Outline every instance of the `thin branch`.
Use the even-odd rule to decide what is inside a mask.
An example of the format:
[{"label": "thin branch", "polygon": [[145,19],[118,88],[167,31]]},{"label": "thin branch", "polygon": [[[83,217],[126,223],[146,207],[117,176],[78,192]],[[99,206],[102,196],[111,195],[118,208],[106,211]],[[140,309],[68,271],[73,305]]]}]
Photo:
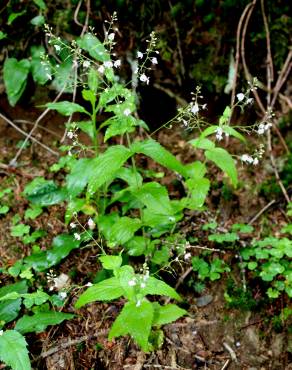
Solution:
[{"label": "thin branch", "polygon": [[262,214],[276,202],[276,200],[273,200],[271,201],[258,212],[248,223],[248,225],[252,225]]},{"label": "thin branch", "polygon": [[45,149],[55,156],[59,156],[59,153],[50,148],[32,136],[27,133],[21,129],[9,119],[6,117],[1,113],[0,112],[0,117],[6,122],[10,125],[17,131],[23,135],[27,138],[29,137],[30,140],[38,144]]}]

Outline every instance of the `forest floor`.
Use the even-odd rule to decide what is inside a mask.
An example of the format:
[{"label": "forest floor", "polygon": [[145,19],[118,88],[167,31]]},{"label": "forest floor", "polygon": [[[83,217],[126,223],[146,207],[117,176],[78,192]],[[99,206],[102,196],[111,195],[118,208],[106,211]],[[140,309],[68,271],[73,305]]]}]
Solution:
[{"label": "forest floor", "polygon": [[[227,306],[224,294],[230,278],[236,286],[243,286],[242,274],[236,263],[236,253],[232,250],[227,250],[223,258],[233,262],[232,272],[227,275],[223,274],[220,280],[209,282],[201,293],[196,293],[191,283],[196,277],[194,272],[187,271],[190,266],[182,265],[175,266],[175,275],[166,278],[174,284],[180,282],[177,288],[190,315],[164,327],[165,340],[161,349],[149,354],[142,353],[132,341],[125,337],[109,342],[107,338],[108,331],[121,306],[121,302],[113,303],[94,303],[83,308],[75,318],[39,334],[27,335],[33,368],[38,369],[58,370],[65,369],[108,369],[112,370],[125,369],[133,370],[146,369],[152,370],[156,369],[265,370],[284,370],[292,369],[291,353],[288,349],[289,344],[288,327],[276,332],[271,318],[279,313],[282,307],[289,303],[282,298],[266,304],[259,309],[252,310],[243,303],[240,308],[231,308]],[[212,190],[208,198],[208,211],[186,215],[180,226],[183,231],[197,237],[205,243],[204,236],[201,230],[202,225],[216,219],[222,230],[227,230],[232,223],[247,223],[270,201],[262,197],[258,196],[256,192],[260,183],[271,177],[267,165],[259,166],[256,170],[243,167],[239,169],[239,176],[244,185],[227,200],[222,196],[220,188]],[[0,247],[1,263],[10,266],[18,259],[29,254],[29,248],[10,236],[11,216],[16,213],[22,215],[27,207],[27,202],[21,194],[26,183],[39,175],[48,178],[57,178],[48,169],[57,159],[35,143],[23,151],[17,168],[0,168],[0,187],[13,186],[14,195],[9,213],[0,219]],[[53,270],[56,275],[65,274],[69,276],[71,285],[90,281],[98,269],[97,258],[98,250],[86,248],[73,250],[67,259]],[[54,206],[46,209],[40,217],[28,223],[35,229],[45,229],[48,235],[42,239],[42,247],[47,248],[53,238],[61,232],[67,231],[64,221],[64,207]],[[188,150],[186,144],[188,137],[182,133],[182,129],[178,127],[171,130],[161,130],[158,136],[160,143],[168,148],[179,158],[186,162],[194,159],[194,154]],[[8,163],[16,153],[16,145],[23,138],[4,121],[0,120],[0,163]],[[39,127],[37,131],[37,138],[52,148],[63,135],[63,119],[51,112],[41,124],[47,131]],[[277,231],[286,222],[283,210],[285,206],[284,200],[280,197],[274,206],[270,207],[263,216],[272,233]],[[39,112],[18,107],[11,109],[4,98],[0,99],[0,107],[6,116],[14,120],[26,120],[33,123]],[[73,291],[65,303],[65,311],[75,313],[74,304],[77,298]],[[254,300],[261,300],[264,294],[255,281],[251,289]],[[171,196],[175,194],[178,190],[166,172],[163,182],[169,187]],[[262,226],[260,217],[254,224],[254,236],[258,235]],[[32,127],[29,123],[18,123],[26,132]],[[222,182],[222,174],[215,171],[217,182]],[[282,149],[280,144],[273,149],[280,153]],[[149,161],[146,168],[150,169],[152,165]],[[62,173],[56,180],[62,181]],[[44,273],[42,279],[46,278]]]}]

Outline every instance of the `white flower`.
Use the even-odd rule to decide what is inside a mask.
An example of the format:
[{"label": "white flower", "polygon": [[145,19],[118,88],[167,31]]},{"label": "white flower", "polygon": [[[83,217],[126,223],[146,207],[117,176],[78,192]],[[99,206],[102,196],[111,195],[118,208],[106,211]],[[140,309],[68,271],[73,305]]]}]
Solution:
[{"label": "white flower", "polygon": [[236,95],[238,100],[238,101],[242,101],[245,97],[246,96],[242,93],[240,93]]},{"label": "white flower", "polygon": [[103,74],[105,70],[104,66],[102,64],[100,67],[99,65],[98,71],[99,73]]},{"label": "white flower", "polygon": [[147,285],[143,282],[140,284],[141,288],[145,288],[146,286]]},{"label": "white flower", "polygon": [[142,59],[143,57],[143,53],[139,51],[137,53],[137,57],[138,59]]},{"label": "white flower", "polygon": [[158,61],[156,57],[153,57],[151,60],[152,64],[156,65],[157,63],[158,65]]},{"label": "white flower", "polygon": [[72,224],[71,222],[69,226],[73,229],[77,227],[77,225],[76,224],[72,222]]},{"label": "white flower", "polygon": [[58,52],[62,49],[61,48],[59,45],[55,44],[54,47],[57,52]]},{"label": "white flower", "polygon": [[95,227],[95,223],[92,218],[89,218],[88,222],[87,223],[90,229],[93,230]]},{"label": "white flower", "polygon": [[103,62],[105,63],[103,64],[105,68],[112,68],[113,66],[113,65],[112,61],[105,61],[107,62]]},{"label": "white flower", "polygon": [[108,39],[111,41],[113,41],[115,37],[115,33],[111,33],[108,35]]},{"label": "white flower", "polygon": [[252,104],[254,100],[253,98],[248,98],[246,102],[248,104]]},{"label": "white flower", "polygon": [[261,123],[258,128],[257,133],[260,135],[264,134],[265,130],[265,125]]},{"label": "white flower", "polygon": [[80,240],[81,238],[81,237],[78,233],[74,233],[74,237],[76,240]]},{"label": "white flower", "polygon": [[130,109],[126,108],[128,109],[125,109],[123,113],[125,116],[129,116],[131,113]]},{"label": "white flower", "polygon": [[195,114],[198,113],[199,109],[199,106],[197,102],[193,105],[192,104],[191,111],[194,115]]},{"label": "white flower", "polygon": [[136,281],[134,279],[129,281],[128,280],[128,285],[131,286],[135,286],[136,285]]},{"label": "white flower", "polygon": [[75,134],[71,131],[68,131],[67,136],[68,138],[73,139],[74,135]]},{"label": "white flower", "polygon": [[143,73],[140,77],[140,81],[145,82],[147,83],[145,84],[149,84],[149,77],[148,77],[144,74]]},{"label": "white flower", "polygon": [[4,335],[3,334],[3,330],[0,330],[0,336]]},{"label": "white flower", "polygon": [[254,158],[253,161],[253,165],[258,165],[259,161],[258,158]]},{"label": "white flower", "polygon": [[47,73],[46,76],[48,80],[52,80],[52,78],[51,74]]},{"label": "white flower", "polygon": [[271,124],[270,122],[265,125],[265,130],[267,130],[272,127],[272,122]]},{"label": "white flower", "polygon": [[65,292],[59,292],[58,296],[62,299],[65,299],[67,297],[67,293]]},{"label": "white flower", "polygon": [[86,60],[83,62],[83,68],[89,68],[90,66],[90,62]]},{"label": "white flower", "polygon": [[184,255],[184,259],[187,260],[191,257],[191,253],[187,252],[189,253],[187,253]]},{"label": "white flower", "polygon": [[219,142],[220,141],[223,139],[223,131],[221,127],[218,127],[215,132],[216,132],[216,138]]},{"label": "white flower", "polygon": [[85,284],[86,287],[90,287],[94,285],[90,282],[89,282]]},{"label": "white flower", "polygon": [[114,63],[114,67],[116,67],[117,68],[121,66],[121,60],[116,60]]},{"label": "white flower", "polygon": [[138,300],[136,304],[136,308],[137,307],[141,306],[141,300]]},{"label": "white flower", "polygon": [[254,161],[252,157],[246,154],[245,154],[241,156],[241,160],[244,162],[251,163],[255,162]]}]

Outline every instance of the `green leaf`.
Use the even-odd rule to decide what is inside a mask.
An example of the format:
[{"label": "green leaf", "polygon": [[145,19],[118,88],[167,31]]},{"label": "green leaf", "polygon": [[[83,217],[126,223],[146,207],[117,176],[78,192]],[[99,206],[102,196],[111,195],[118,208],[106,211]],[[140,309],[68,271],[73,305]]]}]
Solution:
[{"label": "green leaf", "polygon": [[166,187],[161,185],[156,182],[150,182],[145,184],[144,184],[139,188],[134,188],[132,192],[135,197],[140,201],[148,208],[150,212],[157,214],[168,215],[173,215],[174,213],[173,209],[172,209],[170,201]]},{"label": "green leaf", "polygon": [[231,228],[232,230],[232,231],[236,232],[237,231],[241,233],[250,233],[254,230],[253,226],[247,224],[243,224],[237,223],[235,224],[233,224]]},{"label": "green leaf", "polygon": [[56,265],[58,263],[64,258],[74,249],[78,248],[80,244],[80,241],[75,239],[73,235],[63,234],[61,234],[54,238],[52,244],[52,248],[47,251],[47,256],[46,258],[49,265],[49,267]]},{"label": "green leaf", "polygon": [[46,330],[47,326],[51,325],[55,325],[59,324],[65,320],[70,320],[75,316],[72,314],[60,312],[50,311],[48,312],[41,312],[37,313],[32,316],[25,315],[17,321],[15,329],[22,334],[33,332],[37,333],[42,332]]},{"label": "green leaf", "polygon": [[33,243],[38,239],[46,235],[46,232],[43,230],[35,230],[31,235],[27,235],[23,237],[23,242],[25,245],[31,243]]},{"label": "green leaf", "polygon": [[154,312],[152,304],[147,300],[143,300],[139,306],[134,302],[130,302],[126,303],[121,312],[113,324],[109,334],[109,340],[113,339],[114,337],[118,337],[122,335],[130,334],[140,347],[146,352],[149,350],[149,346],[148,339],[150,334],[153,317]]},{"label": "green leaf", "polygon": [[229,120],[232,112],[230,107],[228,106],[227,105],[224,111],[222,116],[221,116],[219,120],[219,124],[222,125],[228,123]]},{"label": "green leaf", "polygon": [[24,337],[19,333],[15,330],[6,330],[0,337],[0,358],[4,363],[12,368],[12,370],[31,370],[30,362],[27,349],[27,344]]},{"label": "green leaf", "polygon": [[81,158],[75,162],[72,166],[70,174],[66,177],[67,183],[66,185],[68,193],[72,198],[80,194],[86,186],[90,178],[95,167],[95,163],[94,158]]},{"label": "green leaf", "polygon": [[42,208],[36,205],[31,206],[33,207],[27,209],[24,216],[25,220],[30,219],[34,220],[35,219],[43,212]]},{"label": "green leaf", "polygon": [[29,60],[25,59],[18,61],[14,58],[7,58],[4,63],[4,67],[3,72],[4,82],[10,106],[15,106],[25,89],[27,81],[27,77],[30,69],[30,64]]},{"label": "green leaf", "polygon": [[77,42],[78,46],[89,53],[89,55],[98,61],[103,62],[108,61],[110,60],[110,56],[109,54],[102,43],[92,34],[91,33],[87,33],[81,38],[77,40]]},{"label": "green leaf", "polygon": [[[0,321],[7,323],[13,320],[17,317],[21,307],[21,300],[22,299],[18,298],[17,299],[0,302]],[[10,284],[0,288],[0,298],[1,298],[11,293],[16,293],[20,294],[28,292],[27,291],[27,285],[25,280],[23,280],[19,282],[14,284]]]},{"label": "green leaf", "polygon": [[31,49],[31,53],[32,57],[31,62],[31,69],[33,78],[35,82],[41,85],[44,85],[49,79],[50,74],[51,76],[51,66],[49,62],[45,62],[43,57],[45,54],[45,48],[41,46],[32,46]]},{"label": "green leaf", "polygon": [[143,294],[146,295],[148,294],[153,295],[161,295],[176,299],[176,300],[181,301],[181,298],[175,290],[163,281],[150,276],[146,282],[146,287],[142,289]]},{"label": "green leaf", "polygon": [[49,300],[50,296],[46,293],[40,290],[37,290],[37,292],[29,293],[20,295],[24,298],[23,304],[24,302],[25,307],[29,309],[30,308],[34,305],[40,305],[44,303]]},{"label": "green leaf", "polygon": [[208,236],[208,240],[217,242],[218,243],[233,242],[239,239],[238,235],[235,233],[225,233],[219,234],[213,234]]},{"label": "green leaf", "polygon": [[109,127],[106,130],[104,138],[105,143],[109,138],[110,138],[114,136],[120,136],[125,134],[126,133],[130,133],[134,131],[134,128],[137,124],[137,120],[133,117],[119,116],[117,116],[110,119]]},{"label": "green leaf", "polygon": [[71,102],[67,101],[61,101],[63,102],[50,103],[46,103],[44,106],[48,108],[53,110],[57,110],[57,112],[63,115],[68,116],[72,115],[72,114],[77,112],[89,114],[83,107],[76,103]]},{"label": "green leaf", "polygon": [[199,178],[195,179],[187,179],[186,184],[189,190],[190,190],[191,198],[186,200],[186,205],[188,208],[195,209],[202,207],[204,203],[208,193],[210,186],[210,181],[206,178]]},{"label": "green leaf", "polygon": [[113,277],[102,281],[88,288],[85,292],[81,294],[75,305],[77,309],[89,303],[96,301],[109,301],[121,297],[124,293],[123,289],[120,285],[119,278]]},{"label": "green leaf", "polygon": [[206,150],[205,153],[206,158],[212,161],[223,171],[229,176],[234,186],[236,187],[238,182],[237,177],[237,172],[236,167],[234,161],[232,157],[225,149],[221,148],[215,148],[211,150]]},{"label": "green leaf", "polygon": [[5,214],[9,211],[9,207],[7,206],[0,206],[0,216],[1,214]]},{"label": "green leaf", "polygon": [[119,268],[122,264],[122,258],[120,255],[116,256],[108,255],[102,255],[104,256],[100,256],[99,259],[101,262],[104,269],[113,270],[115,270]]},{"label": "green leaf", "polygon": [[190,177],[194,179],[199,179],[203,178],[207,171],[205,164],[199,161],[195,161],[195,162],[188,164],[185,166],[188,172],[188,177]]},{"label": "green leaf", "polygon": [[256,261],[251,261],[250,263],[249,261],[247,265],[249,270],[255,270],[257,266],[258,265]]},{"label": "green leaf", "polygon": [[10,13],[8,19],[7,24],[10,25],[19,17],[26,13],[26,10],[23,10],[23,11],[15,13],[15,12]]},{"label": "green leaf", "polygon": [[132,168],[121,167],[118,171],[117,171],[115,176],[118,178],[122,179],[123,181],[127,182],[130,187],[141,187],[143,182],[143,177],[136,171]]},{"label": "green leaf", "polygon": [[7,34],[2,31],[0,31],[0,42],[3,38],[4,40],[7,36]]},{"label": "green leaf", "polygon": [[113,226],[110,231],[110,237],[109,241],[112,245],[116,246],[117,245],[122,245],[129,241],[134,235],[137,230],[142,226],[141,220],[139,219],[127,217],[121,217]]},{"label": "green leaf", "polygon": [[65,93],[72,93],[73,91],[73,87],[75,83],[75,78],[74,73],[73,62],[72,58],[68,57],[67,57],[64,62],[57,67],[54,74],[54,79],[52,83],[52,87],[56,89],[56,90],[60,92],[61,91]]},{"label": "green leaf", "polygon": [[107,182],[111,181],[113,177],[116,173],[123,165],[132,154],[130,150],[124,146],[120,145],[116,145],[110,147],[103,153],[93,160],[93,170],[90,177],[88,187],[88,192],[93,195],[99,188]]},{"label": "green leaf", "polygon": [[187,315],[187,311],[181,308],[174,304],[168,304],[164,306],[162,306],[157,303],[155,306],[154,317],[152,325],[155,326],[159,326],[167,324],[177,320],[179,318],[185,315]]},{"label": "green leaf", "polygon": [[43,15],[38,15],[31,19],[30,23],[35,26],[40,26],[44,24],[45,23],[45,19]]},{"label": "green leaf", "polygon": [[190,144],[194,146],[196,148],[207,150],[210,150],[215,149],[215,145],[213,141],[210,140],[203,137],[200,137],[196,139],[190,141]]},{"label": "green leaf", "polygon": [[21,224],[17,224],[19,225],[12,226],[11,229],[11,236],[16,237],[20,237],[24,236],[24,235],[29,233],[30,229],[30,227],[29,225]]},{"label": "green leaf", "polygon": [[223,131],[231,136],[235,137],[244,142],[246,142],[246,140],[243,135],[242,135],[237,131],[233,128],[227,125],[223,125],[222,128]]},{"label": "green leaf", "polygon": [[137,141],[132,144],[131,148],[134,152],[143,154],[148,156],[161,165],[174,171],[180,174],[185,177],[188,177],[188,172],[185,166],[180,162],[176,159],[177,158],[164,148],[157,142],[151,139],[143,141]]},{"label": "green leaf", "polygon": [[65,188],[61,188],[56,185],[52,180],[46,180],[42,177],[36,178],[30,183],[26,186],[23,193],[28,200],[32,203],[39,206],[47,206],[51,205],[58,204],[67,199],[67,192]]},{"label": "green leaf", "polygon": [[42,0],[33,0],[34,3],[42,10],[46,10],[47,7],[46,6],[45,2]]}]

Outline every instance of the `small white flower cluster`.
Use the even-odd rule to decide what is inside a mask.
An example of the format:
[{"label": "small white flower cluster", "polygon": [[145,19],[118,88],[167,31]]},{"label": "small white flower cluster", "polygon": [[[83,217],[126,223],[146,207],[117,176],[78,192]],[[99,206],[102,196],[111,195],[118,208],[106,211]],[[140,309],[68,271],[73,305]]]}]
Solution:
[{"label": "small white flower cluster", "polygon": [[[146,70],[150,70],[152,68],[146,67],[146,64],[149,60],[153,66],[158,64],[158,60],[156,56],[152,56],[152,53],[159,54],[159,50],[155,50],[156,46],[157,38],[155,34],[155,32],[151,32],[150,36],[150,40],[146,40],[149,45],[148,46],[145,53],[141,52],[142,51],[137,51],[137,55],[136,55],[138,60],[141,60],[142,64],[141,69],[137,68],[135,71],[136,74],[139,74],[139,79],[140,81],[145,83],[148,85],[150,81],[150,79],[145,72]],[[142,62],[143,58],[145,60]]]},{"label": "small white flower cluster", "polygon": [[219,142],[220,141],[223,139],[223,135],[224,133],[226,137],[229,137],[229,133],[225,132],[221,127],[217,127],[219,128],[216,128],[215,133],[216,138]]},{"label": "small white flower cluster", "polygon": [[239,102],[243,102],[245,105],[250,104],[252,104],[254,100],[254,99],[249,97],[242,93],[239,93],[236,95]]},{"label": "small white flower cluster", "polygon": [[257,165],[259,163],[259,159],[257,157],[253,158],[253,157],[247,154],[243,154],[241,157],[241,161],[249,164]]},{"label": "small white flower cluster", "polygon": [[264,123],[260,123],[258,127],[257,132],[260,135],[262,135],[272,127],[272,123],[269,122],[265,124]]}]

